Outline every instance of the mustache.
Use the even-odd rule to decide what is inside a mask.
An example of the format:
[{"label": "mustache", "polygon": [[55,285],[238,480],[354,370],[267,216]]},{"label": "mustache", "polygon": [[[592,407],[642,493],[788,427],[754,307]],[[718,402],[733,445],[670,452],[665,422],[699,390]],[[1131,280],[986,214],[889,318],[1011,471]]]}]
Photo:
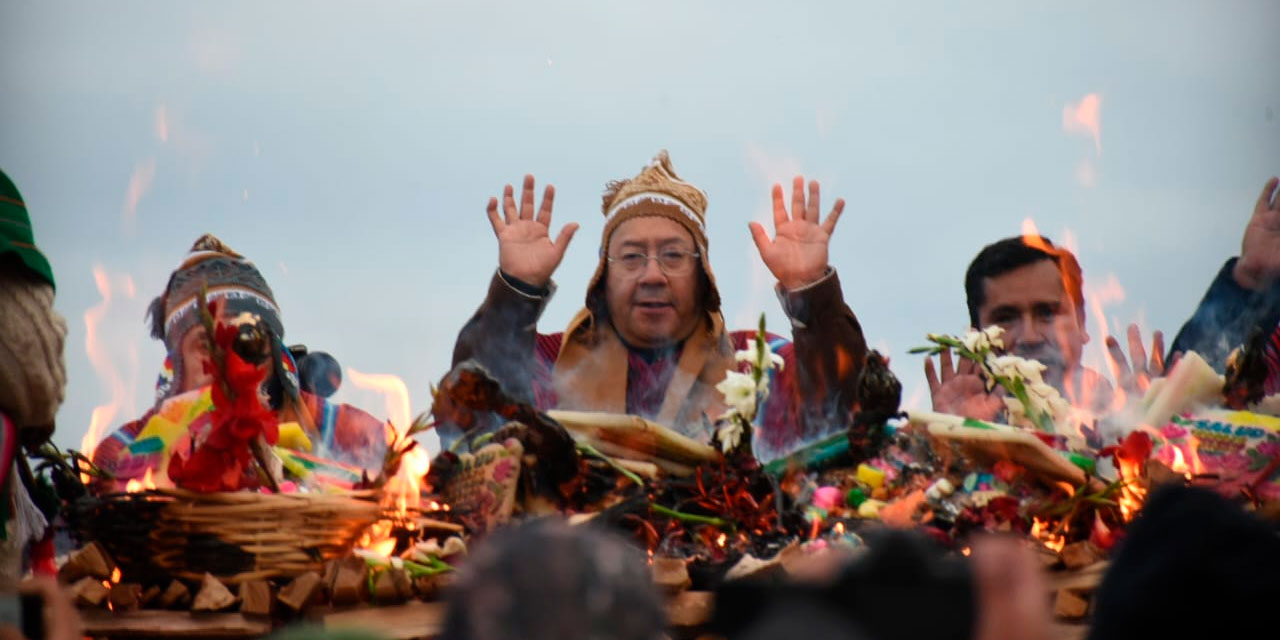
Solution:
[{"label": "mustache", "polygon": [[1065,365],[1065,361],[1060,350],[1057,346],[1049,343],[1043,343],[1036,345],[1026,345],[1020,344],[1016,345],[1012,351],[1014,355],[1027,359],[1038,361],[1050,368],[1057,367],[1061,367]]}]

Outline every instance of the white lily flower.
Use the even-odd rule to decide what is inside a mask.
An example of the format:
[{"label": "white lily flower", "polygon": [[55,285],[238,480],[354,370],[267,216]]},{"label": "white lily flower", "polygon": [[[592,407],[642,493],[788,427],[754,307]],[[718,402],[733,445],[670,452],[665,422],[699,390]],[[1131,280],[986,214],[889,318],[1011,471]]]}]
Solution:
[{"label": "white lily flower", "polygon": [[994,374],[1012,378],[1019,378],[1029,385],[1042,384],[1042,374],[1046,367],[1039,362],[1011,355],[1004,355],[988,358],[987,363]]},{"label": "white lily flower", "polygon": [[968,351],[975,353],[981,353],[985,351],[989,351],[993,348],[1002,348],[1005,346],[999,336],[1003,334],[1004,330],[996,324],[981,330],[971,330],[961,338],[961,342]]},{"label": "white lily flower", "polygon": [[743,432],[742,424],[736,419],[728,419],[726,423],[717,430],[717,437],[721,444],[722,452],[727,453],[735,448],[739,445]]},{"label": "white lily flower", "polygon": [[716,389],[721,392],[727,405],[749,420],[754,418],[756,406],[756,396],[758,392],[755,381],[751,375],[734,371],[727,371],[725,379],[716,385]]},{"label": "white lily flower", "polygon": [[755,347],[735,352],[735,360],[738,362],[748,362],[758,369],[766,370],[775,369],[782,370],[785,364],[783,358],[766,347],[764,350],[765,359],[762,363],[758,358],[758,351]]}]

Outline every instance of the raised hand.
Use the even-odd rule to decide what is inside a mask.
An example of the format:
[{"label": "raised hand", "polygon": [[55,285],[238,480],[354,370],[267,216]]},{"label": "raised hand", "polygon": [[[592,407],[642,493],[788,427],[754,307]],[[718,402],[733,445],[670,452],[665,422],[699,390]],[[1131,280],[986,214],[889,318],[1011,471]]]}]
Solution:
[{"label": "raised hand", "polygon": [[786,208],[783,189],[778,183],[773,186],[772,193],[775,234],[772,240],[759,222],[750,223],[751,233],[763,261],[784,288],[796,289],[817,281],[825,275],[828,264],[829,241],[845,204],[843,199],[838,199],[824,221],[820,219],[820,188],[817,181],[809,181],[808,198],[806,202],[803,176],[795,176],[793,183],[792,209],[789,215]]},{"label": "raised hand", "polygon": [[546,185],[541,205],[534,215],[534,176],[525,175],[520,204],[517,210],[511,184],[505,185],[502,206],[504,215],[498,215],[498,198],[489,198],[487,214],[499,243],[499,267],[501,271],[530,285],[545,287],[563,258],[568,245],[580,225],[571,222],[561,229],[555,241],[551,241],[549,233],[555,189],[552,185]]},{"label": "raised hand", "polygon": [[1241,255],[1235,266],[1233,275],[1238,284],[1248,289],[1260,290],[1280,279],[1280,192],[1276,189],[1280,181],[1275,176],[1265,183],[1243,237]]},{"label": "raised hand", "polygon": [[1117,378],[1116,382],[1128,394],[1145,394],[1150,385],[1152,379],[1163,376],[1166,369],[1164,359],[1164,341],[1162,332],[1155,330],[1149,359],[1137,324],[1130,324],[1126,330],[1130,356],[1127,360],[1118,340],[1113,336],[1107,336],[1106,343],[1109,359]]},{"label": "raised hand", "polygon": [[953,366],[953,360],[950,349],[940,351],[941,378],[936,370],[932,358],[925,358],[925,372],[931,393],[933,409],[938,412],[951,414],[980,420],[993,421],[1005,406],[1003,400],[998,396],[988,392],[984,380],[979,374],[977,363],[965,358],[961,358],[958,366]]}]

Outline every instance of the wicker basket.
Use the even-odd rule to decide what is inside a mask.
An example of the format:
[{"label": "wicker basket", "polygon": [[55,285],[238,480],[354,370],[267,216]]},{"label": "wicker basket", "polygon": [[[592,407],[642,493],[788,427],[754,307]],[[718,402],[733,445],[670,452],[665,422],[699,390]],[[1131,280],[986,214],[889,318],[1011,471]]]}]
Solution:
[{"label": "wicker basket", "polygon": [[[158,570],[177,577],[198,579],[207,571],[229,583],[273,577],[287,577],[322,568],[324,561],[347,553],[364,530],[381,516],[378,491],[356,491],[337,494],[268,494],[245,492],[197,493],[174,489],[160,489],[141,493],[101,498],[93,517],[84,518],[79,527],[83,537],[99,540],[113,554],[137,560],[131,565],[122,561],[123,570],[148,573]],[[136,531],[149,515],[152,519],[145,542],[146,554],[130,553],[129,546],[140,543]],[[132,510],[137,518],[121,518]]]}]

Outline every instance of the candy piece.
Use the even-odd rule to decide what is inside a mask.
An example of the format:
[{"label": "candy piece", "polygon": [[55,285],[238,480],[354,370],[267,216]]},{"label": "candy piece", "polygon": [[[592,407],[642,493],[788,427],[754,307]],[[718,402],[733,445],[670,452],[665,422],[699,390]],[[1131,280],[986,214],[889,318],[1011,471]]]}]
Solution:
[{"label": "candy piece", "polygon": [[856,509],[862,505],[868,498],[867,494],[861,489],[856,487],[849,490],[845,497],[847,505]]},{"label": "candy piece", "polygon": [[880,509],[886,505],[885,502],[878,500],[865,500],[858,508],[858,516],[864,518],[877,518],[879,514]]},{"label": "candy piece", "polygon": [[841,505],[842,497],[838,488],[831,486],[824,486],[817,489],[814,493],[812,500],[813,505],[822,509],[828,510]]},{"label": "candy piece", "polygon": [[885,476],[884,472],[865,464],[860,464],[857,469],[856,478],[873,489],[879,488],[884,485]]},{"label": "candy piece", "polygon": [[947,496],[952,495],[955,491],[955,487],[945,478],[941,478],[932,484],[925,492],[925,496],[928,500],[936,502]]}]

